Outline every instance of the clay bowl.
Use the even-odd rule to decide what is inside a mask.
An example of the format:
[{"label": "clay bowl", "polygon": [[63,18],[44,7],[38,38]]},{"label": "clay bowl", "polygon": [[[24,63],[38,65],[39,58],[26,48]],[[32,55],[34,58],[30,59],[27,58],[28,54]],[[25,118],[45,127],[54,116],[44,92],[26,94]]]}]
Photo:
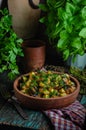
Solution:
[{"label": "clay bowl", "polygon": [[[74,77],[73,78],[70,74],[70,78],[76,85],[76,87],[75,91],[70,94],[66,96],[53,98],[42,98],[38,97],[30,96],[26,94],[22,94],[24,93],[20,92],[19,87],[19,82],[21,78],[23,75],[19,76],[14,82],[14,86],[13,84],[14,90],[15,95],[20,102],[23,106],[29,108],[29,109],[38,110],[44,110],[53,109],[62,108],[67,106],[74,102],[77,98],[80,90],[80,84],[78,80]],[[28,74],[23,74],[26,75]]]}]

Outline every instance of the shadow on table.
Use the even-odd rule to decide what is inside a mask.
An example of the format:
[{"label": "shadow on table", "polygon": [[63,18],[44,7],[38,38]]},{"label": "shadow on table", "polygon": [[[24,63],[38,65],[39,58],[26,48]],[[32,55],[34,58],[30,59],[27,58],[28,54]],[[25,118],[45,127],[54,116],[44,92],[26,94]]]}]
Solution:
[{"label": "shadow on table", "polygon": [[14,126],[10,126],[4,125],[5,126],[1,125],[0,126],[0,130],[34,130],[36,129],[24,128]]}]

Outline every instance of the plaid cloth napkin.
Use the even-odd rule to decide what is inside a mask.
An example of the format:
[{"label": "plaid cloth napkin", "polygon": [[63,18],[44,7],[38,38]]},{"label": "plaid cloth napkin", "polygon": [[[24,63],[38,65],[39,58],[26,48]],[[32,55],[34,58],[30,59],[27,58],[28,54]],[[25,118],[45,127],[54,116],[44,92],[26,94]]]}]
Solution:
[{"label": "plaid cloth napkin", "polygon": [[56,130],[84,130],[84,126],[85,116],[86,110],[83,105],[80,104],[79,101],[76,100],[76,101],[67,107],[65,107],[61,109],[54,109],[43,111],[45,115],[49,118],[55,129]]}]

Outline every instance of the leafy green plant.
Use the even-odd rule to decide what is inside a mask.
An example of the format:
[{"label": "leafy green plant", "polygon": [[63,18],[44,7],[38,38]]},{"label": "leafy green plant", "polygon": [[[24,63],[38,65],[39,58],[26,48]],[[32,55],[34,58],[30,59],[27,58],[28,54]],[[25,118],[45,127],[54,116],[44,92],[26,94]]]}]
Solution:
[{"label": "leafy green plant", "polygon": [[19,39],[18,37],[14,31],[12,27],[12,17],[9,13],[8,9],[6,8],[2,9],[4,10],[0,10],[0,17],[1,15],[0,24],[0,71],[1,75],[4,71],[8,71],[8,78],[12,80],[19,74],[19,71],[17,63],[17,56],[23,56],[22,46],[21,45],[23,41],[20,37]]},{"label": "leafy green plant", "polygon": [[49,43],[52,44],[54,45],[52,46],[56,46],[56,44],[58,40],[57,31],[59,31],[57,27],[58,21],[58,8],[62,6],[65,2],[65,0],[46,0],[45,4],[39,4],[39,7],[44,13],[45,14],[44,17],[40,18],[40,20],[39,21],[45,25],[45,33],[47,36],[49,40]]},{"label": "leafy green plant", "polygon": [[47,14],[44,18],[40,19],[40,22],[44,23],[46,26],[46,33],[51,41],[54,46],[55,44],[56,49],[62,52],[64,60],[67,60],[69,56],[73,56],[75,58],[77,54],[82,55],[86,52],[86,0],[66,0],[63,6],[58,7],[57,4],[56,0],[53,2],[50,0],[50,2],[49,4],[49,0],[47,0],[46,5],[40,6],[40,8],[46,12],[47,12]]}]

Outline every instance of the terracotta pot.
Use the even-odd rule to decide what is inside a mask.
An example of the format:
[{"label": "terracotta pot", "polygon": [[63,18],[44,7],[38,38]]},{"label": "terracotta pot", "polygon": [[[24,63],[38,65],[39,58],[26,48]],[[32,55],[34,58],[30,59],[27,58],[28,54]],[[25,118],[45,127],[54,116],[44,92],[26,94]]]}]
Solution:
[{"label": "terracotta pot", "polygon": [[81,56],[82,55],[77,54],[76,57],[76,58],[73,62],[73,56],[70,56],[67,61],[66,64],[69,66],[77,68],[81,70],[83,70],[85,68],[86,64],[86,52],[85,54]]},{"label": "terracotta pot", "polygon": [[[13,84],[15,95],[19,101],[20,101],[22,105],[30,109],[42,110],[55,109],[59,108],[66,107],[75,101],[79,93],[80,89],[80,84],[78,80],[70,75],[70,79],[76,84],[76,90],[70,94],[69,94],[66,96],[61,97],[49,98],[45,99],[47,98],[42,98],[38,97],[30,96],[21,92],[20,92],[19,88],[19,84],[20,80],[24,75],[21,75],[21,76],[17,78],[14,82],[14,86]],[[27,75],[29,74],[24,74]]]},{"label": "terracotta pot", "polygon": [[46,54],[45,49],[46,51],[45,43],[43,41],[37,40],[27,40],[23,43],[22,48],[23,46],[24,56],[24,70],[26,74],[28,71],[33,71],[39,69],[43,67],[45,63],[45,55],[46,57],[45,52]]}]

